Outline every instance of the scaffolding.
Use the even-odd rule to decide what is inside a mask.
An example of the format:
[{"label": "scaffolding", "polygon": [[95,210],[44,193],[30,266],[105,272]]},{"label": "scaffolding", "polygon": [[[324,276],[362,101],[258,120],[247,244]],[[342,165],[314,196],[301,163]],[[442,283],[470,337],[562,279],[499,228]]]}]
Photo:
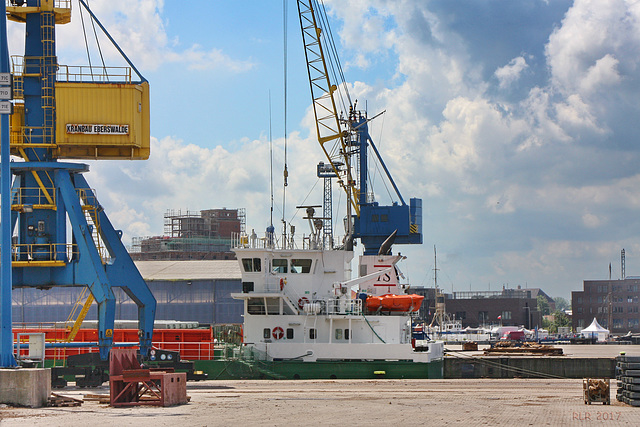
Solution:
[{"label": "scaffolding", "polygon": [[167,210],[164,216],[164,236],[133,238],[131,252],[137,260],[160,259],[234,259],[235,255],[231,252],[232,242],[232,236],[242,233],[246,233],[246,212],[245,208],[231,209],[211,209],[198,212],[187,210]]}]

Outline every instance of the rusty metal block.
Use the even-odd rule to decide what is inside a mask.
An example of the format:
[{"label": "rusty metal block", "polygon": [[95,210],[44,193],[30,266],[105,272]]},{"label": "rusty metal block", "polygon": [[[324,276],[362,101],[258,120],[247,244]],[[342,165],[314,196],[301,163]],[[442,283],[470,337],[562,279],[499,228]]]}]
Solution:
[{"label": "rusty metal block", "polygon": [[177,373],[143,369],[138,362],[135,349],[112,349],[110,357],[110,404],[115,407],[124,406],[150,405],[157,406],[170,406],[187,403],[186,384],[186,373]]}]

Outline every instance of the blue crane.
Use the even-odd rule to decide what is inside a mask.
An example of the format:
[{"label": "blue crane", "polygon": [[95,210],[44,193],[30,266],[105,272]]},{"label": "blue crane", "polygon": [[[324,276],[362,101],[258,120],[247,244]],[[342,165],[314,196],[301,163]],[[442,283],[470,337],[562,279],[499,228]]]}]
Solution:
[{"label": "blue crane", "polygon": [[[12,58],[13,113],[11,117],[10,146],[11,154],[21,157],[23,162],[11,162],[12,183],[9,206],[2,204],[3,218],[7,209],[11,209],[10,221],[2,221],[2,237],[14,236],[10,250],[4,250],[6,237],[3,241],[2,259],[11,253],[11,284],[13,288],[26,287],[87,286],[98,305],[98,343],[101,360],[106,360],[112,345],[116,303],[113,288],[118,286],[137,304],[140,353],[145,356],[151,347],[156,301],[121,241],[122,232],[114,228],[84,176],[89,169],[87,164],[67,162],[60,159],[145,159],[149,153],[149,116],[148,83],[139,73],[102,26],[83,0],[78,1],[114,44],[141,80],[133,81],[128,69],[118,74],[104,67],[70,67],[57,64],[55,26],[71,21],[71,0],[11,0],[2,19],[6,30],[6,19],[26,24],[26,34],[24,56]],[[0,366],[11,366],[15,362],[4,334],[0,349]],[[1,299],[2,328],[11,330],[11,299]],[[6,200],[5,180],[11,178],[5,175],[6,153],[3,145],[2,196]],[[3,49],[3,63],[8,63],[8,52]],[[3,274],[3,292],[8,285]]]}]

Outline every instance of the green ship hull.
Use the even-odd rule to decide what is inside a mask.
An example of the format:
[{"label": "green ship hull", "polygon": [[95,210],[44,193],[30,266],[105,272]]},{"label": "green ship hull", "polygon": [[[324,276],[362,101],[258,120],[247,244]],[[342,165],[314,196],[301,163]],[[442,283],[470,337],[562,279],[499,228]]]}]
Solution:
[{"label": "green ship hull", "polygon": [[442,359],[426,363],[420,363],[405,361],[318,361],[314,362],[292,361],[254,361],[250,362],[240,359],[230,359],[228,360],[204,360],[194,361],[194,368],[207,374],[209,379],[229,380],[234,379],[372,379],[380,378],[395,379],[443,379],[443,369],[444,363]]}]

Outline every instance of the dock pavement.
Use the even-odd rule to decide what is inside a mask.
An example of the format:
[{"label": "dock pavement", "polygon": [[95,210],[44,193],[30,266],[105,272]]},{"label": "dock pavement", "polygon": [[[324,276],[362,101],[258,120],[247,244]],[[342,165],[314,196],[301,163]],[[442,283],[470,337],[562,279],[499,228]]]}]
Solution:
[{"label": "dock pavement", "polygon": [[[98,425],[121,426],[307,426],[311,425],[334,426],[478,426],[543,426],[640,425],[640,409],[615,401],[616,380],[611,380],[611,405],[583,403],[582,379],[514,379],[350,380],[301,380],[295,381],[249,380],[189,382],[187,389],[191,401],[186,405],[163,408],[151,407],[113,408],[96,400],[88,400],[85,396],[108,395],[108,386],[84,389],[72,385],[54,392],[86,401],[80,407],[18,408],[0,405],[0,427]],[[629,355],[640,355],[640,346],[623,346],[622,350],[610,346],[579,346],[584,348],[567,350],[592,357],[613,357],[623,350]]]}]

